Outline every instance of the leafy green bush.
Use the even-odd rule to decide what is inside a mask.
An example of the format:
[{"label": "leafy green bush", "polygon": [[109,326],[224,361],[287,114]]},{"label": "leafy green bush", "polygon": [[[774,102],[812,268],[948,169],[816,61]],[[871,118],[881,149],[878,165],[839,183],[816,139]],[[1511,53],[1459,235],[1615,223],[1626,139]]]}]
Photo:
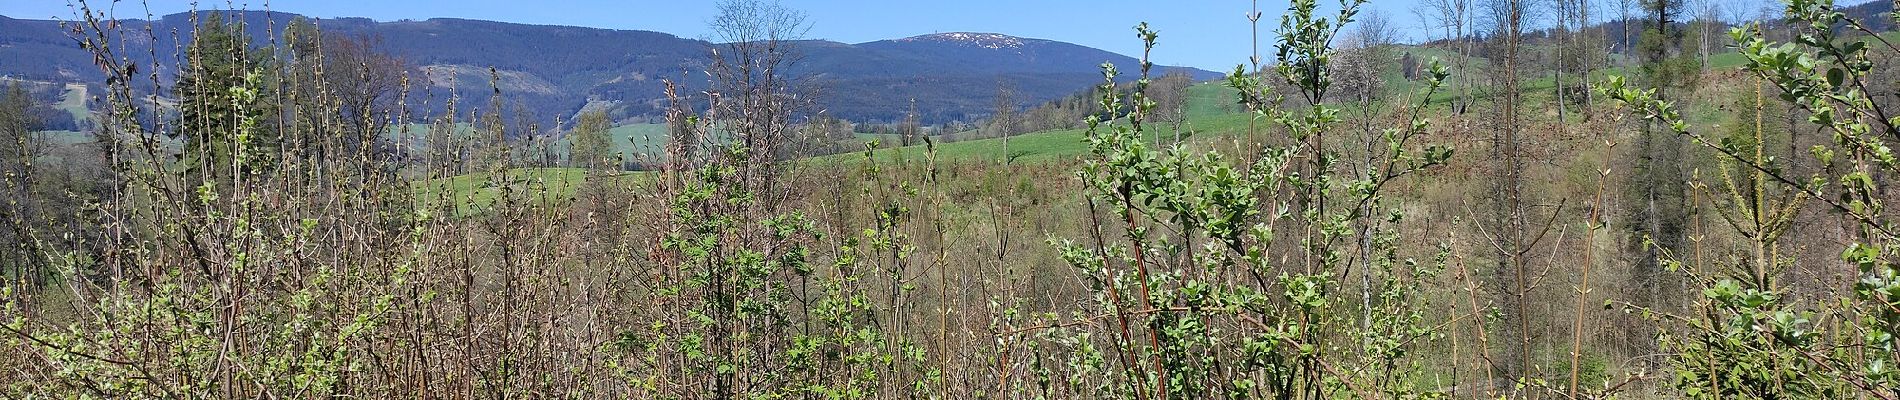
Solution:
[{"label": "leafy green bush", "polygon": [[[1669,131],[1719,155],[1723,161],[1720,212],[1751,243],[1744,256],[1734,263],[1700,264],[1680,255],[1666,256],[1665,263],[1688,274],[1702,289],[1695,314],[1660,316],[1669,330],[1665,335],[1674,371],[1672,383],[1684,394],[1696,398],[1895,398],[1897,385],[1895,332],[1900,329],[1900,280],[1896,280],[1895,222],[1885,213],[1883,177],[1900,170],[1890,146],[1900,140],[1895,120],[1866,89],[1874,63],[1868,56],[1870,45],[1894,46],[1839,13],[1830,0],[1788,0],[1787,16],[1801,30],[1790,44],[1767,40],[1754,26],[1736,28],[1729,32],[1747,63],[1742,67],[1808,115],[1807,124],[1833,134],[1830,142],[1813,146],[1808,153],[1821,168],[1802,174],[1788,168],[1788,160],[1765,156],[1763,124],[1756,120],[1752,137],[1705,132],[1685,122],[1674,103],[1657,99],[1654,89],[1630,88],[1623,79],[1612,77],[1602,89],[1638,114],[1666,125]],[[1801,203],[1819,202],[1853,223],[1853,235],[1840,254],[1840,260],[1858,269],[1851,295],[1803,301],[1788,290],[1784,272],[1798,260],[1786,256],[1784,239]],[[1871,35],[1855,37],[1840,36],[1839,25]],[[1761,115],[1764,102],[1757,100],[1755,115]]]},{"label": "leafy green bush", "polygon": [[[1225,398],[1371,398],[1440,396],[1438,389],[1413,386],[1422,361],[1411,350],[1440,335],[1418,293],[1444,269],[1450,253],[1444,248],[1423,260],[1405,256],[1395,227],[1405,217],[1382,196],[1388,184],[1445,162],[1450,149],[1416,144],[1429,125],[1414,107],[1409,124],[1383,132],[1383,148],[1363,171],[1339,162],[1342,148],[1325,138],[1339,121],[1339,110],[1321,102],[1330,87],[1331,40],[1363,2],[1347,1],[1335,18],[1318,15],[1315,1],[1295,1],[1282,21],[1275,77],[1237,70],[1228,79],[1255,118],[1270,121],[1284,138],[1241,160],[1191,152],[1182,147],[1153,148],[1143,139],[1157,126],[1146,124],[1156,103],[1146,95],[1147,62],[1133,94],[1124,98],[1112,89],[1116,68],[1105,64],[1101,106],[1107,113],[1088,118],[1091,156],[1078,175],[1092,193],[1089,203],[1096,226],[1090,238],[1053,240],[1095,293],[1074,315],[1046,315],[1039,324],[1007,331],[1032,336],[1040,353],[1027,356],[1036,382],[1018,392],[1053,397],[1126,398],[1214,397]],[[1308,102],[1284,111],[1262,80],[1280,78]],[[1340,281],[1357,273],[1367,274],[1371,285],[1351,294]],[[1433,66],[1427,96],[1447,78],[1443,67]],[[1143,24],[1136,31],[1150,49],[1157,35]]]}]

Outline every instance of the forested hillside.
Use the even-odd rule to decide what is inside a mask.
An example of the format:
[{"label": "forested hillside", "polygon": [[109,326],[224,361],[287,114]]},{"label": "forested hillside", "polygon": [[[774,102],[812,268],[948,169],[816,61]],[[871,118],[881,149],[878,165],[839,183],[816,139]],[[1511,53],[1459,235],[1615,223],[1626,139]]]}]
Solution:
[{"label": "forested hillside", "polygon": [[[308,19],[293,13],[253,11],[210,11],[167,15],[149,23],[157,34],[145,39],[133,34],[133,45],[150,51],[130,51],[120,55],[157,67],[163,81],[172,78],[178,65],[171,53],[192,40],[193,27],[211,14],[239,23],[257,46],[276,46],[292,22],[303,18],[330,35],[361,38],[401,60],[432,87],[418,86],[411,103],[431,115],[447,111],[439,98],[453,95],[477,104],[489,101],[493,76],[508,100],[527,109],[541,125],[572,124],[583,110],[607,109],[620,121],[663,119],[664,81],[671,80],[694,94],[706,88],[706,41],[656,32],[520,24],[448,18],[379,22],[361,18]],[[1002,84],[1015,88],[1020,107],[1038,104],[1088,89],[1095,81],[1094,66],[1104,62],[1131,64],[1133,57],[1056,41],[1008,37],[1011,47],[969,47],[963,42],[928,36],[851,45],[823,40],[799,40],[801,62],[790,72],[812,79],[818,103],[829,115],[860,122],[895,124],[907,118],[909,101],[917,101],[921,123],[972,122],[987,116],[993,108],[987,98]],[[105,77],[58,21],[10,19],[0,15],[0,76],[60,83],[102,83]],[[1218,77],[1216,73],[1179,67],[1199,80]],[[127,18],[121,25],[144,26],[146,21]]]}]

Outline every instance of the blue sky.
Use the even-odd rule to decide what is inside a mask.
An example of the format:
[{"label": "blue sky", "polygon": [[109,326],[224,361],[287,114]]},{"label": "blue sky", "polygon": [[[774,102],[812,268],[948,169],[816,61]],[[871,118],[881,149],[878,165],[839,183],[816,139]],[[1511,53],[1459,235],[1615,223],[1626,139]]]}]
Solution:
[{"label": "blue sky", "polygon": [[[806,12],[812,27],[808,37],[855,43],[933,33],[962,31],[989,32],[1070,42],[1138,57],[1140,46],[1131,27],[1144,20],[1161,33],[1160,44],[1152,56],[1158,64],[1191,66],[1225,72],[1249,57],[1250,26],[1244,16],[1252,7],[1249,0],[981,0],[935,1],[893,0],[868,1],[781,0],[786,6]],[[270,0],[270,9],[318,17],[367,17],[381,21],[450,17],[526,23],[660,31],[693,38],[704,38],[706,21],[716,13],[713,0],[589,0],[567,1],[539,0]],[[64,0],[0,0],[0,15],[29,19],[71,18],[72,13]],[[1415,0],[1374,0],[1371,7],[1383,10],[1403,32],[1416,32],[1419,22],[1410,10]],[[1261,0],[1263,36],[1269,35],[1286,5],[1285,0]],[[152,14],[163,15],[190,10],[193,2],[181,0],[149,0]],[[206,0],[198,4],[199,9],[263,8],[263,1],[237,2]],[[137,0],[122,0],[117,5],[120,18],[143,18],[146,12]],[[95,7],[112,6],[111,0],[94,0]]]}]

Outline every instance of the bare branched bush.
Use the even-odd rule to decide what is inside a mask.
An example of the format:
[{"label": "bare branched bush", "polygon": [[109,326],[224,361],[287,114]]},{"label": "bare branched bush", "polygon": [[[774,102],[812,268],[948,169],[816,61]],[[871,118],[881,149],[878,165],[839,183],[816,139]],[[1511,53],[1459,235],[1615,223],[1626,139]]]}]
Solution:
[{"label": "bare branched bush", "polygon": [[[276,27],[268,12],[196,11],[196,32],[161,32],[79,1],[67,29],[108,77],[82,144],[60,147],[40,131],[32,88],[0,95],[0,398],[1138,398],[1412,399],[1417,398],[1897,398],[1895,225],[1887,211],[1898,140],[1881,81],[1897,48],[1848,19],[1825,0],[1790,0],[1795,42],[1779,44],[1752,27],[1732,31],[1752,83],[1733,83],[1721,129],[1697,129],[1671,100],[1611,77],[1601,91],[1673,135],[1634,138],[1644,143],[1710,150],[1682,158],[1681,241],[1641,247],[1610,227],[1643,223],[1614,192],[1632,188],[1615,150],[1627,137],[1572,133],[1616,130],[1619,116],[1572,121],[1559,106],[1551,123],[1518,97],[1520,27],[1505,27],[1499,89],[1486,93],[1439,62],[1416,60],[1415,81],[1389,82],[1393,27],[1359,13],[1365,2],[1294,0],[1281,20],[1270,56],[1205,87],[1180,74],[1153,78],[1146,52],[1135,74],[1104,64],[1099,87],[1025,110],[1005,87],[989,127],[919,125],[920,110],[880,135],[910,146],[855,145],[857,125],[813,109],[811,81],[796,74],[805,16],[771,0],[721,1],[704,68],[705,86],[666,81],[666,144],[654,154],[618,154],[608,113],[585,113],[568,133],[551,132],[505,91],[504,71],[487,69],[488,82],[457,82],[388,54],[375,37],[327,34],[313,19]],[[968,128],[999,137],[1081,126],[1083,156],[1023,159],[1008,146],[988,159],[951,159],[946,132]],[[1461,73],[1481,70],[1466,1],[1434,3]],[[1552,75],[1591,76],[1581,40],[1563,43]],[[1232,106],[1231,131],[1198,136],[1188,114]],[[1454,161],[1445,143],[1483,140],[1494,135],[1495,158]],[[1487,95],[1499,107],[1494,119],[1463,111]],[[1584,22],[1586,2],[1564,3],[1558,13]],[[487,89],[493,98],[464,102],[455,87]],[[1144,23],[1135,32],[1149,51],[1161,36]],[[1493,203],[1483,216],[1466,199],[1488,192]],[[1523,4],[1500,2],[1506,26]]]}]

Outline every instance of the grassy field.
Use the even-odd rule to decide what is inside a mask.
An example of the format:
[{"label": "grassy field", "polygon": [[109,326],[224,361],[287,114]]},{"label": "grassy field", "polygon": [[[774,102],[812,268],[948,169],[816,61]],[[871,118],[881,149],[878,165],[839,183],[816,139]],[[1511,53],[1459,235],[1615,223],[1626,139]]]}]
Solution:
[{"label": "grassy field", "polygon": [[[1004,149],[1005,141],[1001,138],[993,138],[952,142],[937,145],[936,152],[939,159],[949,161],[974,160],[1000,161],[1009,158],[1016,162],[1031,162],[1072,159],[1087,153],[1086,131],[1082,129],[1068,129],[1028,133],[1009,137],[1007,143],[1007,154]],[[1185,121],[1182,125],[1184,136],[1199,137],[1230,134],[1244,131],[1251,116],[1240,112],[1235,102],[1235,91],[1219,81],[1190,86],[1184,107]],[[923,157],[926,150],[922,144],[913,146],[881,149],[876,153],[880,160],[893,160]]]},{"label": "grassy field", "polygon": [[[453,214],[457,216],[475,215],[491,209],[505,192],[518,194],[522,200],[545,206],[558,206],[570,202],[588,177],[588,170],[576,168],[514,168],[499,174],[487,172],[475,173],[451,177],[419,180],[412,184],[418,203],[418,207],[431,208],[442,205],[444,201],[454,204]],[[624,172],[608,175],[606,179],[614,179],[623,182],[635,182],[650,174],[639,172]]]},{"label": "grassy field", "polygon": [[[616,126],[609,131],[610,143],[614,143],[615,151],[628,156],[654,154],[662,150],[668,129],[665,124],[649,124],[631,124]],[[391,128],[390,138],[409,137],[411,142],[419,142],[426,139],[431,128],[429,124],[413,123]],[[564,136],[550,144],[558,155],[565,157],[569,150],[569,140]],[[457,123],[456,137],[467,137],[474,134],[472,125],[468,123]]]},{"label": "grassy field", "polygon": [[48,140],[51,144],[61,146],[70,146],[93,142],[93,139],[89,133],[76,131],[58,130],[53,131],[42,131],[38,133],[45,134],[44,138]]},{"label": "grassy field", "polygon": [[[1081,130],[1058,130],[1039,132],[1013,136],[1008,139],[1008,155],[1019,161],[1032,161],[1067,158],[1087,152],[1083,141],[1085,131]],[[937,157],[941,160],[1003,160],[1005,156],[1004,149],[1005,141],[1001,138],[991,138],[944,143],[936,146]],[[910,146],[879,149],[875,153],[880,161],[916,159],[925,157],[926,148],[923,144]],[[820,158],[862,158],[861,152],[828,156]]]},{"label": "grassy field", "polygon": [[[85,121],[90,119],[90,114],[87,107],[88,88],[83,84],[66,84],[60,102],[53,105],[55,109],[69,113],[78,121]],[[64,130],[38,131],[53,146],[73,146],[92,142],[94,138],[87,132]]]},{"label": "grassy field", "polygon": [[[429,137],[433,125],[426,123],[411,123],[390,126],[386,137],[393,141],[402,142],[407,141],[411,145],[418,146]],[[456,123],[454,136],[459,137],[467,137],[473,134],[473,126],[468,123]]]},{"label": "grassy field", "polygon": [[[611,128],[609,132],[609,142],[613,144],[615,152],[628,159],[654,155],[663,151],[668,133],[666,124],[647,123],[622,125]],[[568,154],[570,147],[568,138],[564,136],[554,143],[556,153],[565,158]]]},{"label": "grassy field", "polygon": [[83,84],[72,83],[65,85],[65,90],[61,100],[55,107],[61,110],[71,114],[76,121],[84,121],[89,119],[90,115],[87,105],[87,99],[89,95],[87,86]]}]

